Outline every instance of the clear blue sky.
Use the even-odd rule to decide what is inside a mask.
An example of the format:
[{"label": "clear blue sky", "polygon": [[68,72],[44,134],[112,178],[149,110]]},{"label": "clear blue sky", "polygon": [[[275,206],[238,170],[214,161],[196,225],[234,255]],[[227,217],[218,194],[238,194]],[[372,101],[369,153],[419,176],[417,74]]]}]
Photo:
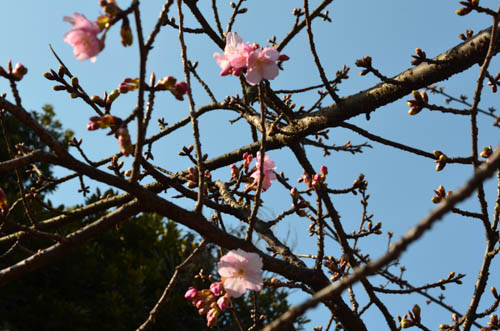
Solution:
[{"label": "clear blue sky", "polygon": [[[90,95],[115,89],[124,77],[138,77],[138,53],[136,39],[132,47],[123,48],[119,41],[119,27],[114,27],[108,34],[105,48],[95,63],[75,60],[71,47],[63,42],[64,34],[71,28],[62,18],[78,11],[93,20],[101,13],[97,1],[69,1],[65,0],[35,1],[2,1],[0,8],[0,65],[5,67],[9,59],[26,65],[30,71],[19,86],[25,108],[40,109],[43,104],[51,103],[65,127],[74,130],[77,138],[84,138],[83,147],[94,162],[118,151],[117,141],[101,132],[89,132],[85,129],[88,118],[95,114],[82,101],[70,99],[66,93],[52,91],[50,82],[41,77],[44,72],[59,65],[48,49],[50,43]],[[318,50],[327,74],[331,77],[345,64],[351,68],[350,79],[341,85],[339,95],[346,96],[370,87],[378,82],[373,76],[360,77],[354,61],[366,55],[372,56],[374,66],[390,77],[410,67],[410,56],[418,46],[431,58],[459,43],[458,34],[468,29],[478,31],[492,24],[484,15],[472,14],[462,18],[454,14],[459,2],[426,0],[338,1],[329,7],[332,23],[317,21],[313,26]],[[372,142],[373,148],[355,156],[345,153],[336,153],[324,160],[319,151],[310,152],[317,170],[323,163],[329,167],[328,183],[331,188],[347,188],[360,173],[364,173],[369,182],[370,203],[369,211],[375,214],[374,220],[383,222],[384,235],[359,242],[360,246],[374,258],[383,253],[386,247],[386,231],[393,231],[396,239],[432,209],[432,190],[443,184],[447,190],[457,189],[472,173],[470,166],[448,165],[444,171],[435,173],[433,162]],[[484,249],[482,227],[477,221],[450,214],[403,256],[402,262],[407,268],[406,276],[416,286],[446,277],[450,271],[468,274],[462,286],[450,285],[445,293],[448,303],[463,312],[468,305]],[[369,121],[362,117],[350,121],[373,133],[428,151],[440,149],[450,156],[470,156],[469,120],[424,111],[415,117],[408,116],[407,97],[377,110]],[[302,6],[302,1],[258,0],[249,2],[249,10],[232,28],[246,40],[264,45],[275,34],[280,41],[293,24],[292,8]],[[241,124],[230,126],[227,121],[235,116],[220,110],[203,117],[200,124],[204,151],[213,157],[250,142],[249,130]],[[320,82],[304,32],[283,51],[291,58],[271,85],[276,89],[300,88]],[[205,37],[188,36],[188,58],[199,63],[199,73],[211,87],[219,100],[238,92],[239,84],[235,77],[222,77],[211,54],[221,51]],[[148,76],[153,70],[159,78],[168,75],[183,77],[176,31],[166,28],[158,37],[147,68]],[[191,127],[187,128],[154,145],[155,161],[164,168],[183,171],[190,164],[176,155],[182,146],[192,144]],[[417,302],[422,308],[422,314],[427,326],[435,330],[438,324],[450,321],[449,314],[433,304],[427,306],[421,296],[381,297],[388,302],[392,313],[402,315]],[[277,233],[299,253],[315,253],[315,239],[303,235],[309,224],[303,219],[291,218],[278,226]],[[188,115],[188,102],[181,103],[166,94],[158,98],[152,123],[161,116],[171,124]],[[335,196],[334,202],[348,231],[358,228],[361,215],[359,196]],[[472,96],[478,71],[476,66],[461,75],[446,82],[446,91],[457,96],[463,93]],[[276,185],[266,193],[263,215],[276,215],[291,204],[287,192]],[[269,153],[279,169],[292,179],[299,177],[302,171],[292,160],[290,151],[283,149]],[[70,205],[84,202],[77,191],[78,182],[63,185],[51,198],[52,202]],[[480,117],[480,146],[499,145],[499,130],[491,128],[491,118]],[[142,1],[143,24],[147,35],[155,23],[163,1]],[[330,130],[331,142],[340,145],[349,140],[356,145],[367,140],[343,129]],[[115,115],[125,117],[135,106],[136,94],[120,96],[113,109]],[[377,310],[373,307],[363,316],[370,330],[384,325]],[[324,308],[308,313],[313,325],[326,324],[330,315]],[[197,107],[211,102],[200,86],[194,83],[193,92]],[[498,105],[498,97],[486,90],[480,105],[483,109]],[[220,1],[222,26],[227,23],[230,13],[229,1]],[[495,182],[490,180],[487,185],[490,209],[494,206]],[[316,95],[312,93],[295,102],[309,107]],[[478,212],[478,206],[473,198],[460,207]],[[222,169],[213,174],[215,178],[228,179],[230,169]],[[332,243],[326,254],[338,256],[338,251]],[[491,295],[485,294],[481,307],[491,304]],[[9,91],[6,81],[0,79],[0,92]],[[496,73],[500,63],[496,58],[489,67]],[[497,259],[491,269],[498,275],[500,267]],[[431,103],[441,103],[442,97],[431,96]],[[297,303],[304,296],[295,294],[291,299]],[[209,10],[209,1],[199,1],[200,5]],[[186,25],[197,27],[188,15]],[[148,133],[158,132],[158,128],[153,124]],[[129,1],[117,1],[125,8]],[[58,169],[56,175],[64,175],[66,171]],[[497,6],[491,0],[484,5]]]}]

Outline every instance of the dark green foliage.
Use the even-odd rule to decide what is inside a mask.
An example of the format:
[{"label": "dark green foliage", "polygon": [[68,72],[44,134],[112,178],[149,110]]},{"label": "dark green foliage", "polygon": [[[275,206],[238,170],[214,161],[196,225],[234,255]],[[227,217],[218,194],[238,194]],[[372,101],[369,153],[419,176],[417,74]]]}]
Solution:
[{"label": "dark green foliage", "polygon": [[[48,151],[48,148],[41,142],[34,132],[27,128],[15,118],[8,114],[4,114],[5,129],[14,155],[17,153],[15,146],[20,143],[23,143],[27,151],[35,149],[40,149]],[[67,142],[71,140],[73,133],[70,129],[63,131],[62,125],[59,120],[55,119],[55,113],[52,105],[43,105],[41,113],[34,111],[30,114],[56,138],[67,145]],[[19,191],[14,171],[0,173],[0,182],[3,189],[11,201],[17,196],[19,196]],[[1,133],[0,146],[0,162],[10,159],[5,140]],[[34,184],[38,176],[30,177],[29,173],[24,171],[20,171],[24,185],[29,186]],[[38,163],[37,166],[41,171],[45,177],[50,177],[51,173],[49,165],[45,163]]]},{"label": "dark green foliage", "polygon": [[[15,330],[133,330],[146,319],[150,310],[155,304],[174,271],[175,267],[187,257],[193,248],[194,242],[191,236],[182,235],[173,222],[164,223],[161,217],[148,213],[122,222],[118,229],[111,230],[83,246],[75,249],[68,257],[8,284],[7,288],[2,288],[0,299],[0,320],[5,321]],[[192,305],[182,296],[191,283],[191,279],[200,267],[210,271],[214,264],[214,259],[208,250],[201,255],[196,266],[186,271],[169,301],[162,309],[160,316],[155,324],[155,330],[199,330],[204,328],[205,320],[190,311]],[[0,261],[0,266],[5,267],[4,263],[9,261]],[[85,224],[95,219],[86,219]]]}]

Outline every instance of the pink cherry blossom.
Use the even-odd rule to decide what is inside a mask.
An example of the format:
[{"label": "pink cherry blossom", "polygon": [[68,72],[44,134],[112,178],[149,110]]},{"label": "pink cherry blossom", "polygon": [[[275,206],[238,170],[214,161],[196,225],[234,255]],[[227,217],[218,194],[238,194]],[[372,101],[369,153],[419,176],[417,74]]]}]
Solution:
[{"label": "pink cherry blossom", "polygon": [[100,28],[97,22],[92,22],[86,19],[85,15],[74,13],[72,17],[64,17],[64,21],[73,24],[73,29],[66,33],[64,41],[74,47],[74,55],[79,60],[84,60],[89,59],[93,62],[95,62],[97,54],[102,50],[104,46],[103,41],[99,40],[97,36],[100,32]]},{"label": "pink cherry blossom", "polygon": [[232,68],[229,59],[223,54],[218,53],[214,53],[213,57],[214,57],[217,63],[221,68],[222,69],[220,73],[221,76],[225,76],[231,74]]},{"label": "pink cherry blossom", "polygon": [[222,69],[220,73],[221,76],[232,74],[236,76],[240,75],[247,64],[247,59],[249,55],[253,50],[249,43],[244,43],[241,38],[237,33],[233,32],[229,32],[226,37],[226,44],[223,54],[214,53],[213,57],[216,59],[217,63]]},{"label": "pink cherry blossom", "polygon": [[[272,181],[276,179],[275,169],[276,169],[274,161],[270,160],[269,156],[265,154],[264,161],[264,176],[262,184],[262,191],[264,192],[272,186]],[[257,153],[255,171],[249,176],[255,179],[252,184],[247,185],[247,188],[252,187],[257,188],[258,183],[260,175],[260,166],[261,162],[260,153]]]},{"label": "pink cherry blossom", "polygon": [[247,62],[247,67],[246,78],[247,82],[251,85],[256,85],[263,79],[271,80],[278,76],[279,70],[278,66],[276,61],[279,59],[280,53],[275,49],[270,47],[266,47],[262,50],[256,50],[251,53],[248,57]]},{"label": "pink cherry blossom", "polygon": [[263,265],[261,257],[258,254],[246,252],[240,249],[232,250],[222,257],[218,263],[218,272],[222,278],[225,291],[232,297],[238,298],[244,294],[247,289],[259,291],[262,289],[263,283],[263,279],[261,274],[261,270]]},{"label": "pink cherry blossom", "polygon": [[248,43],[244,43],[241,38],[237,33],[233,32],[229,32],[226,37],[226,46],[224,52],[226,56],[229,60],[231,65],[234,69],[241,69],[247,66],[247,59],[250,54],[254,49]]}]

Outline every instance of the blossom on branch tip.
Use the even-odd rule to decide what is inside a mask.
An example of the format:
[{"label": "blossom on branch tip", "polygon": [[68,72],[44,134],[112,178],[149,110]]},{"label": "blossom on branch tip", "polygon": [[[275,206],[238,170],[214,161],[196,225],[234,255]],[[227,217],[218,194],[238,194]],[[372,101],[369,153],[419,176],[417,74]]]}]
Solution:
[{"label": "blossom on branch tip", "polygon": [[248,58],[247,63],[247,72],[245,76],[247,81],[251,85],[256,85],[263,79],[271,80],[277,77],[279,70],[278,66],[276,62],[279,58],[279,53],[275,48],[267,47],[262,50],[257,50],[252,52]]},{"label": "blossom on branch tip", "polygon": [[[277,178],[275,172],[276,167],[274,161],[270,160],[269,156],[265,155],[264,159],[264,163],[263,176],[264,176],[262,184],[262,193],[272,186],[272,181]],[[247,184],[246,189],[257,189],[259,179],[261,175],[260,172],[261,161],[260,152],[258,152],[256,160],[256,165],[250,177],[254,178],[252,183]]]},{"label": "blossom on branch tip", "polygon": [[242,71],[247,65],[247,59],[253,48],[247,43],[243,43],[242,39],[237,33],[233,32],[229,32],[226,36],[226,44],[223,55],[215,52],[213,56],[217,62],[221,69],[220,75],[223,76],[231,74],[238,76],[242,73]]},{"label": "blossom on branch tip", "polygon": [[245,77],[249,85],[256,85],[263,79],[272,80],[278,75],[281,62],[289,60],[288,56],[284,54],[280,54],[277,50],[271,47],[266,47],[262,49],[259,45],[255,43],[251,45],[247,42],[243,42],[242,38],[235,32],[229,32],[226,37],[226,43],[223,54],[215,53],[213,56],[221,69],[220,75],[223,76],[231,74],[235,76],[239,76],[246,70]]},{"label": "blossom on branch tip", "polygon": [[232,297],[238,298],[244,294],[247,289],[258,291],[262,290],[263,282],[261,272],[263,264],[260,256],[255,253],[251,253],[238,249],[236,250],[232,250],[222,257],[221,258],[217,265],[219,274],[221,275],[224,288],[227,293]]},{"label": "blossom on branch tip", "polygon": [[100,27],[98,23],[89,21],[84,15],[75,12],[72,17],[64,17],[64,21],[71,23],[74,28],[65,34],[64,41],[74,47],[74,55],[79,60],[84,60],[89,59],[95,63],[97,54],[104,48],[104,37],[100,40],[97,36],[101,31]]}]

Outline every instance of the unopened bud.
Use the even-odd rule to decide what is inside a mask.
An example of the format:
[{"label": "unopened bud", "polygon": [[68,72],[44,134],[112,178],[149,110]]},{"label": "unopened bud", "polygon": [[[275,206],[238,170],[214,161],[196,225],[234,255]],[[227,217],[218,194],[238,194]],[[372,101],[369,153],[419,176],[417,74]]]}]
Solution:
[{"label": "unopened bud", "polygon": [[472,10],[471,8],[463,7],[464,8],[459,8],[456,12],[456,14],[460,16],[464,16],[470,13]]},{"label": "unopened bud", "polygon": [[20,63],[17,63],[12,73],[12,74],[15,78],[15,79],[19,81],[20,80],[24,77],[23,76],[27,74],[28,70],[25,66]]},{"label": "unopened bud", "polygon": [[[46,79],[51,80],[55,80],[54,76],[49,72],[45,72],[43,75]],[[1,76],[1,72],[0,74]]]},{"label": "unopened bud", "polygon": [[120,34],[121,38],[121,42],[124,47],[131,46],[133,42],[133,38],[132,31],[131,31],[128,19],[123,19],[122,28],[121,26]]},{"label": "unopened bud", "polygon": [[119,90],[116,89],[112,91],[107,97],[106,102],[109,104],[111,104],[120,94]]},{"label": "unopened bud", "polygon": [[491,292],[492,294],[495,298],[496,299],[500,298],[499,297],[496,289],[493,285],[491,288]]},{"label": "unopened bud", "polygon": [[75,76],[71,78],[71,82],[73,87],[76,89],[79,87],[79,81],[77,77]]},{"label": "unopened bud", "polygon": [[52,87],[54,91],[61,91],[66,90],[66,87],[62,85],[55,85]]}]

